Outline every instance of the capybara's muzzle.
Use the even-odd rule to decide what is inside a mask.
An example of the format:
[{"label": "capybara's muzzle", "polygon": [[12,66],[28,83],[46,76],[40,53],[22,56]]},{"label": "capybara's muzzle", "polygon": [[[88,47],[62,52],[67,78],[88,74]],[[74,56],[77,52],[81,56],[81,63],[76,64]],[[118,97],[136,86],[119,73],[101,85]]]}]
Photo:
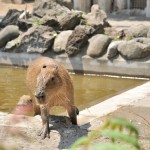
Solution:
[{"label": "capybara's muzzle", "polygon": [[44,99],[45,97],[45,91],[41,89],[40,90],[36,90],[34,96],[38,99]]}]

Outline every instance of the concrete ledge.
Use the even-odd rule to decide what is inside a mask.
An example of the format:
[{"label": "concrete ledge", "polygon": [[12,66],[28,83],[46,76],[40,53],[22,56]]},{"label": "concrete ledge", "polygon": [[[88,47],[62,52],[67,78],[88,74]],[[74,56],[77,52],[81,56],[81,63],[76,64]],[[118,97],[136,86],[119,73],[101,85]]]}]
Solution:
[{"label": "concrete ledge", "polygon": [[[127,61],[120,57],[112,61],[109,60],[104,56],[100,58],[94,59],[86,55],[80,54],[75,57],[69,57],[65,54],[57,55],[53,53],[49,53],[44,55],[55,59],[65,65],[68,70],[75,73],[79,72],[85,74],[83,73],[96,74],[103,74],[125,76],[147,77],[150,78],[150,62],[149,58],[140,60],[131,61]],[[43,55],[40,54],[36,54],[20,53],[14,53],[0,52],[0,64],[7,65],[26,66],[27,66],[36,58]]]},{"label": "concrete ledge", "polygon": [[[127,91],[123,93],[108,99],[102,102],[91,107],[80,112],[80,114],[78,118],[80,123],[81,124],[89,122],[87,121],[92,121],[94,119],[99,118],[117,110],[118,109],[124,106],[127,106],[131,104],[132,103],[137,103],[135,102],[141,103],[139,102],[145,98],[150,96],[150,90],[149,92],[150,86],[150,82],[148,82],[142,85]],[[86,118],[85,120],[83,119]],[[81,119],[81,123],[80,121]]]}]

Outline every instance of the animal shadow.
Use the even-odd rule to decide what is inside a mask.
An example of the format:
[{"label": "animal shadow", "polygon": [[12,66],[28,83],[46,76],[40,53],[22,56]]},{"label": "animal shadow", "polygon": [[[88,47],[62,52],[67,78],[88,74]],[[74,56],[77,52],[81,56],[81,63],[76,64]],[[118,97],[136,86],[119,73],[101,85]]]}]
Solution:
[{"label": "animal shadow", "polygon": [[58,149],[66,149],[70,148],[73,143],[79,138],[83,136],[86,136],[88,133],[88,128],[90,127],[90,123],[85,124],[81,126],[76,125],[72,125],[72,124],[69,118],[65,116],[57,116],[51,115],[49,118],[49,122],[51,127],[50,128],[51,131],[49,132],[55,131],[53,132],[58,132],[60,140],[59,139]]}]

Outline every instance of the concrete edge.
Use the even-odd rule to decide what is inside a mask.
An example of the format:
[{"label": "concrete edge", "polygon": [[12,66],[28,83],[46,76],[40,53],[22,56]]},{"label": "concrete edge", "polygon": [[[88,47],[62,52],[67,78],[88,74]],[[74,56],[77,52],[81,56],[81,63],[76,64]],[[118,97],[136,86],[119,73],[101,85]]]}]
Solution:
[{"label": "concrete edge", "polygon": [[[108,60],[106,56],[104,56],[100,58],[96,58],[96,59],[89,57],[90,56],[80,54],[75,57],[69,57],[65,54],[57,55],[53,53],[49,53],[51,54],[45,54],[44,56],[47,56],[55,59],[61,63],[64,64],[67,69],[72,72],[77,73],[79,72],[83,74],[95,74],[106,75],[104,74],[110,75],[129,76],[135,77],[150,78],[150,60],[149,58],[141,60],[131,61],[127,61],[120,57],[112,61]],[[0,65],[8,65],[23,66],[27,67],[32,61],[38,57],[42,56],[41,54],[36,54],[20,53],[16,53],[0,52]]]},{"label": "concrete edge", "polygon": [[81,111],[79,117],[78,115],[79,125],[87,124],[85,123],[87,123],[93,120],[104,116],[110,113],[115,111],[120,108],[124,106],[127,106],[131,104],[131,103],[135,103],[138,102],[144,98],[148,96],[150,96],[150,91],[149,93],[150,85],[150,81],[144,84],[127,91],[118,95],[108,99],[100,103],[90,107],[91,108],[83,109],[85,110]]}]

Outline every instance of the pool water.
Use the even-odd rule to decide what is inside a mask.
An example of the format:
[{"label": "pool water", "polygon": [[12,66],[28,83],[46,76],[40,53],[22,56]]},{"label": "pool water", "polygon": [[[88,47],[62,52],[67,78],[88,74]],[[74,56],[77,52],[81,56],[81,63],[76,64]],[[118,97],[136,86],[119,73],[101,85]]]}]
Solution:
[{"label": "pool water", "polygon": [[[75,75],[71,75],[73,80],[75,91],[75,102],[77,106],[80,110],[87,108],[93,105],[101,102],[105,100],[122,92],[137,86],[146,82],[145,80],[130,79],[116,78],[100,76],[91,76]],[[0,66],[0,111],[6,112],[10,112],[13,110],[21,96],[28,93],[25,83],[26,69],[24,68],[8,67]],[[56,108],[56,112],[59,112],[59,108]]]}]

